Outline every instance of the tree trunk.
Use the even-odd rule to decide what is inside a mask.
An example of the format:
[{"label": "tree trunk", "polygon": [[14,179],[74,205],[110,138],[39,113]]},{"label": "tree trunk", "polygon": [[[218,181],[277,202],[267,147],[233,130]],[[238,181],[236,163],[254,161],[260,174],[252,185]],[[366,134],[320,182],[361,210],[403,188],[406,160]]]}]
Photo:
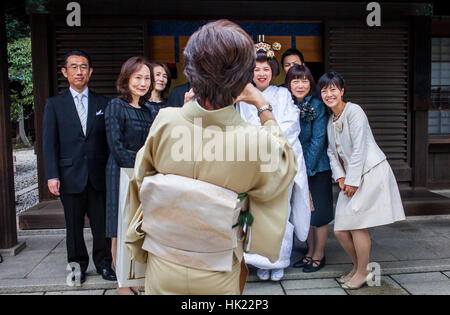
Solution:
[{"label": "tree trunk", "polygon": [[20,138],[25,147],[31,147],[31,145],[26,135],[25,129],[24,126],[24,120],[23,109],[21,109],[19,116],[19,132]]}]

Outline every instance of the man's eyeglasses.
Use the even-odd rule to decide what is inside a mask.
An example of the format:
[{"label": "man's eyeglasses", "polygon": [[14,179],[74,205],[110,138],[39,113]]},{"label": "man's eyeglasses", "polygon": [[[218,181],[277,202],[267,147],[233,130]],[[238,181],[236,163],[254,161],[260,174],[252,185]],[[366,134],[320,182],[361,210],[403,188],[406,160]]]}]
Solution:
[{"label": "man's eyeglasses", "polygon": [[73,72],[76,72],[79,68],[81,72],[87,72],[89,70],[89,66],[87,65],[78,65],[80,66],[75,65],[71,65],[71,66],[65,68],[68,70],[69,70]]}]

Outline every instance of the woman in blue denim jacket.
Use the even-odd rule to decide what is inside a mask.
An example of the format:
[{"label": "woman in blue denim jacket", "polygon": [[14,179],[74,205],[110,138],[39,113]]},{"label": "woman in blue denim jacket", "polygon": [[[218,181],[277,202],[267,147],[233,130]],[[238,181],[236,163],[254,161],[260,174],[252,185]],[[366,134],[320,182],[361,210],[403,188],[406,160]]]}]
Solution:
[{"label": "woman in blue denim jacket", "polygon": [[324,250],[328,235],[328,224],[334,219],[333,212],[332,180],[329,159],[327,153],[327,134],[328,114],[325,106],[319,98],[314,97],[315,87],[315,81],[309,69],[303,65],[294,65],[288,72],[286,78],[286,87],[288,88],[301,112],[300,117],[301,132],[299,138],[302,145],[308,177],[308,181],[312,202],[311,225],[309,234],[307,240],[308,250],[304,258],[293,265],[298,268],[303,267],[303,272],[315,272],[325,266],[325,259]]}]

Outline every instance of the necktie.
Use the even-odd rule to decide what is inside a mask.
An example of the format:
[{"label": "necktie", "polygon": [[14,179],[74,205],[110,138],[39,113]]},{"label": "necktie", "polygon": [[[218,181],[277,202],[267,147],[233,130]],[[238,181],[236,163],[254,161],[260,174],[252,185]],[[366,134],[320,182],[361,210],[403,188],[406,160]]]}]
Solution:
[{"label": "necktie", "polygon": [[76,96],[77,102],[77,109],[82,127],[84,135],[86,135],[86,124],[87,118],[86,109],[84,104],[82,100],[85,95],[81,94],[80,94]]}]

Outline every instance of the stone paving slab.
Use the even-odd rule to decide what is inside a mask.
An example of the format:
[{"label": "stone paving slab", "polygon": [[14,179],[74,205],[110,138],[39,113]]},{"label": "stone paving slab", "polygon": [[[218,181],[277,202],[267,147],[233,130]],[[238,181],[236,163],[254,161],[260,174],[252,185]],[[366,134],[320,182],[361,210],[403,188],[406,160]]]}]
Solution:
[{"label": "stone paving slab", "polygon": [[313,280],[293,280],[281,281],[281,283],[282,287],[286,290],[295,290],[312,289],[335,288],[340,288],[339,284],[336,280],[332,279],[315,279]]},{"label": "stone paving slab", "polygon": [[283,295],[285,294],[279,282],[275,282],[268,280],[270,281],[258,282],[250,282],[246,283],[243,295]]},{"label": "stone paving slab", "polygon": [[[437,257],[442,258],[449,258],[450,256],[450,239],[446,237],[440,236],[435,236],[437,237],[429,238],[429,237],[421,240],[420,242],[428,248],[434,253],[435,253]],[[449,228],[448,234],[450,237],[450,225]]]},{"label": "stone paving slab", "polygon": [[[296,280],[313,279],[334,278],[339,277],[345,273],[346,271],[350,271],[352,269],[352,265],[348,264],[349,265],[328,265],[323,268],[317,272],[311,273],[304,273],[301,268],[292,268],[292,267],[285,269],[285,274],[283,280]],[[254,272],[250,272],[248,280],[250,282],[258,282],[259,280]]]},{"label": "stone paving slab", "polygon": [[85,290],[81,291],[62,291],[50,292],[46,292],[45,295],[102,295],[104,294],[104,290]]},{"label": "stone paving slab", "polygon": [[436,271],[447,270],[450,265],[450,259],[437,259],[435,260],[416,260],[393,262],[384,262],[380,263],[381,267],[381,274],[384,275],[398,274],[413,273],[434,272]]},{"label": "stone paving slab", "polygon": [[9,279],[24,278],[35,269],[56,246],[65,239],[64,237],[51,235],[42,235],[38,237],[32,236],[19,237],[19,242],[26,242],[26,247],[18,256],[4,256],[4,261],[0,266],[0,280]]},{"label": "stone paving slab", "polygon": [[26,242],[26,247],[24,251],[51,251],[55,249],[61,242],[65,243],[65,236],[61,235],[30,235],[26,236],[19,236],[17,240]]},{"label": "stone paving slab", "polygon": [[15,295],[13,296],[19,295],[17,296],[26,295],[43,295],[46,293],[44,292],[35,292],[31,293],[16,293],[4,294],[0,294],[0,296],[10,296]]},{"label": "stone paving slab", "polygon": [[347,295],[347,294],[344,289],[338,288],[327,288],[323,289],[315,289],[295,290],[288,290],[286,291],[286,295]]},{"label": "stone paving slab", "polygon": [[428,282],[445,281],[450,281],[445,275],[439,272],[432,272],[430,273],[421,273],[407,274],[395,275],[391,275],[392,278],[400,284],[402,285],[412,283],[424,283]]},{"label": "stone paving slab", "polygon": [[441,258],[428,247],[417,239],[413,239],[398,237],[393,242],[392,236],[388,238],[376,238],[372,239],[372,243],[381,246],[392,255],[403,261],[410,260],[433,259],[437,259]]},{"label": "stone paving slab", "polygon": [[421,283],[411,283],[403,284],[403,286],[407,291],[413,295],[450,295],[450,279],[445,281],[441,281]]},{"label": "stone paving slab", "polygon": [[450,295],[450,280],[447,276],[442,273],[438,272],[432,272],[430,273],[416,273],[412,274],[392,275],[391,277],[401,285],[405,289],[410,293],[414,295]]},{"label": "stone paving slab", "polygon": [[397,283],[394,280],[387,276],[381,276],[381,286],[371,286],[373,287],[367,286],[363,287],[357,290],[345,290],[350,295],[409,295],[409,293],[405,290]]},{"label": "stone paving slab", "polygon": [[0,283],[7,279],[21,279],[25,278],[28,274],[32,272],[34,268],[38,266],[45,258],[48,254],[48,251],[33,251],[33,252],[25,250],[19,254],[21,259],[18,260],[11,256],[3,256],[4,260],[0,267]]},{"label": "stone paving slab", "polygon": [[82,284],[82,286],[77,289],[74,287],[68,286],[66,282],[66,277],[62,278],[51,278],[29,279],[8,279],[0,281],[0,294],[11,293],[27,293],[34,292],[57,291],[89,290],[108,289],[115,289],[117,284],[115,282],[103,280],[100,275],[92,276],[88,275],[86,282]]},{"label": "stone paving slab", "polygon": [[417,240],[429,237],[441,236],[443,232],[449,233],[450,216],[446,215],[447,216],[408,217],[406,221],[400,221],[389,225],[368,229],[372,239],[385,238],[392,238],[393,235],[402,238]]}]

